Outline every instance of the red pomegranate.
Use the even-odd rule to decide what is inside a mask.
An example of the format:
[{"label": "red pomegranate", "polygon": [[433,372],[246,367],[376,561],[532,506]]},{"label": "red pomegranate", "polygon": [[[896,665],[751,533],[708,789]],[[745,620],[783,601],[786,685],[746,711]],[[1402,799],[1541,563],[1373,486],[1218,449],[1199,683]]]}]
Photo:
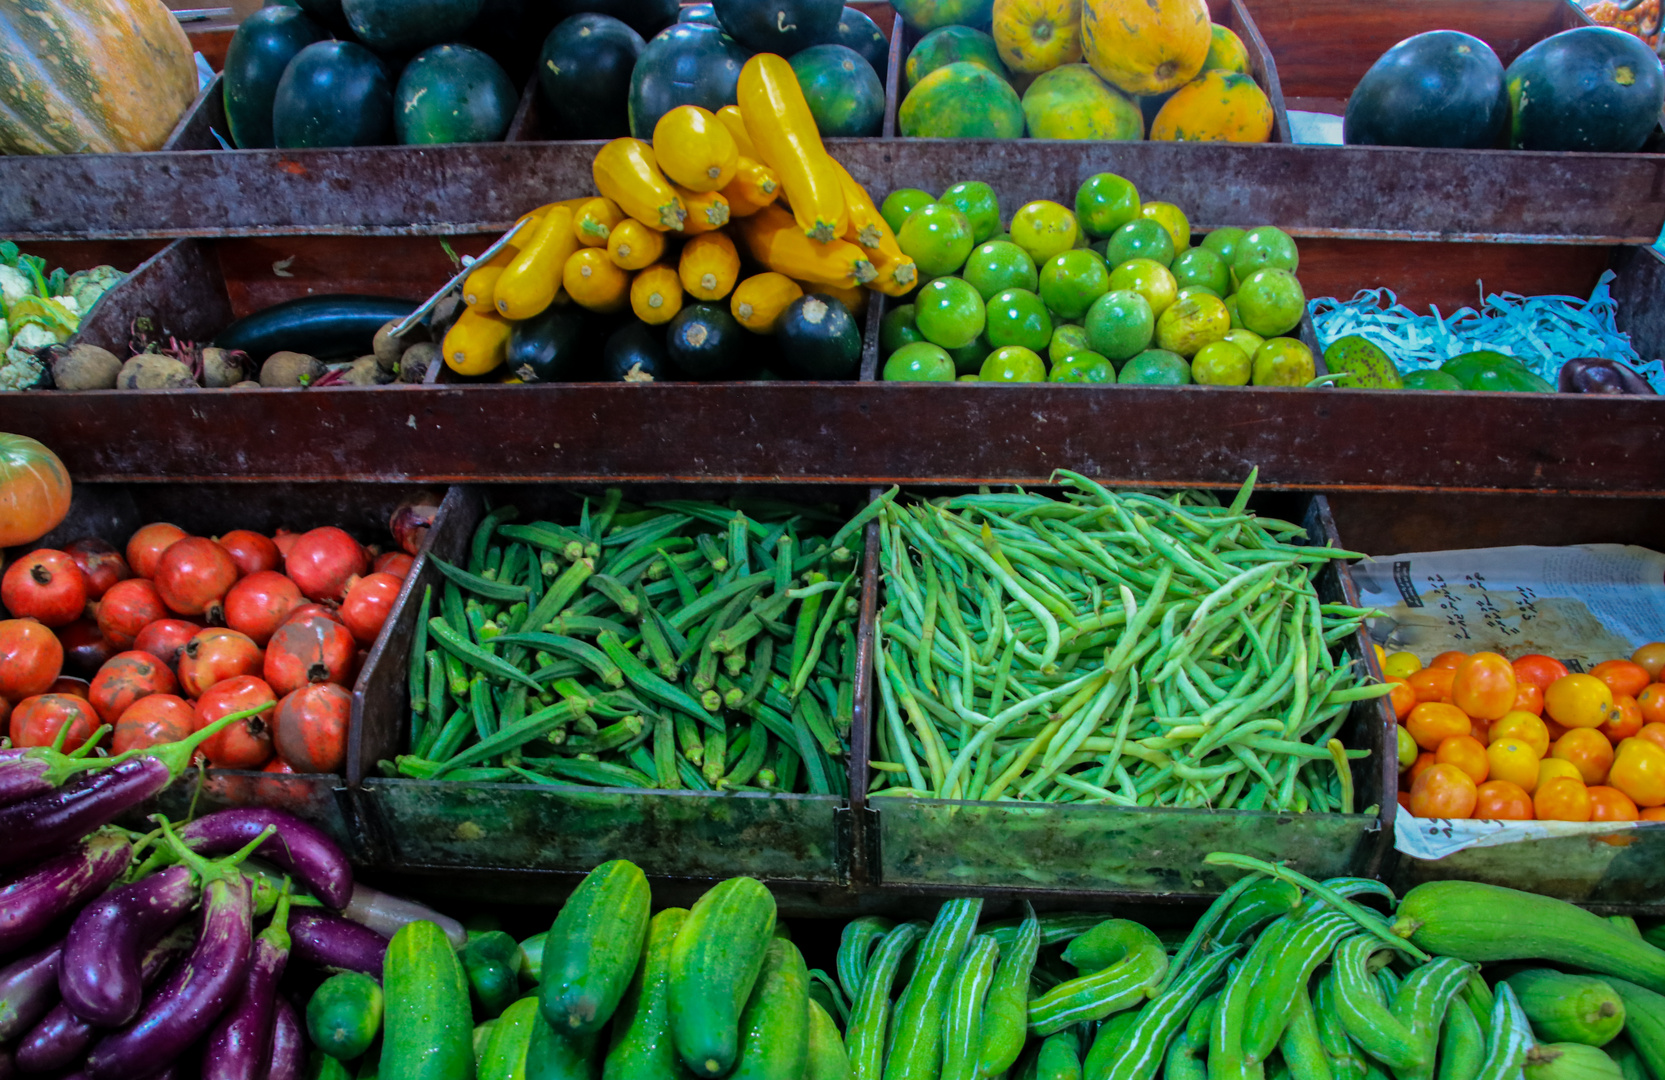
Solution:
[{"label": "red pomegranate", "polygon": [[204,629],[201,625],[182,619],[169,618],[158,620],[146,625],[135,638],[133,645],[134,650],[149,653],[177,671],[180,655],[188,642]]},{"label": "red pomegranate", "polygon": [[265,773],[279,775],[294,775],[296,770],[280,757],[275,757],[265,765],[261,771]]},{"label": "red pomegranate", "polygon": [[198,730],[229,714],[262,707],[260,713],[228,728],[203,743],[202,749],[209,763],[218,768],[259,769],[272,755],[271,724],[278,697],[266,682],[255,676],[238,676],[217,684],[197,700],[195,726]]},{"label": "red pomegranate", "polygon": [[123,555],[107,542],[97,537],[91,537],[74,541],[64,549],[74,560],[86,579],[88,600],[97,601],[116,582],[131,577],[132,573]]},{"label": "red pomegranate", "polygon": [[408,576],[414,561],[410,555],[400,551],[390,551],[377,556],[372,565],[372,573],[388,573],[402,581]]},{"label": "red pomegranate", "polygon": [[272,540],[279,551],[280,557],[286,560],[295,542],[302,535],[279,527],[273,535]]},{"label": "red pomegranate", "polygon": [[316,601],[339,602],[345,594],[351,578],[363,575],[369,570],[370,557],[361,545],[342,529],[327,526],[309,531],[297,538],[285,558],[286,571],[307,598]]},{"label": "red pomegranate", "polygon": [[221,624],[224,619],[223,599],[239,577],[237,564],[229,552],[210,538],[188,537],[177,542],[166,550],[158,564],[154,582],[163,602],[174,612],[184,615],[205,615],[209,624]]},{"label": "red pomegranate", "polygon": [[441,508],[442,497],[439,493],[423,490],[405,499],[395,510],[389,519],[389,529],[396,543],[407,553],[412,556],[418,555]]},{"label": "red pomegranate", "polygon": [[145,578],[132,578],[117,583],[109,589],[97,605],[97,625],[106,640],[114,649],[128,649],[132,647],[139,632],[150,623],[168,617],[168,611],[153,583]]},{"label": "red pomegranate", "polygon": [[177,691],[177,682],[172,672],[157,658],[147,653],[128,651],[116,655],[101,668],[90,684],[89,699],[104,723],[114,724],[133,703],[152,694],[171,694]]},{"label": "red pomegranate", "polygon": [[142,578],[150,578],[154,576],[162,555],[172,544],[189,536],[183,529],[168,523],[154,523],[142,527],[133,534],[126,546],[126,561],[132,573]]},{"label": "red pomegranate", "polygon": [[[62,646],[53,631],[34,619],[0,620],[0,698],[13,702],[19,702],[26,698],[45,693],[61,673],[64,657]],[[351,638],[348,633],[349,659]]]},{"label": "red pomegranate", "polygon": [[61,748],[66,753],[74,751],[83,745],[100,724],[94,709],[85,699],[65,694],[48,693],[27,698],[19,702],[11,713],[9,730],[12,746],[21,747],[52,746],[61,729],[68,724],[69,732]]},{"label": "red pomegranate", "polygon": [[388,617],[403,585],[400,579],[388,573],[373,573],[354,582],[342,603],[341,617],[358,642],[367,647],[375,641]]},{"label": "red pomegranate", "polygon": [[349,677],[356,647],[352,634],[343,624],[318,616],[288,622],[276,632],[267,647],[263,670],[265,681],[280,695],[286,695],[311,683],[344,682]]},{"label": "red pomegranate", "polygon": [[275,543],[268,537],[250,530],[233,530],[216,539],[218,543],[232,556],[238,567],[240,574],[247,575],[262,571],[275,571],[280,569],[283,559]]},{"label": "red pomegranate", "polygon": [[83,700],[90,700],[90,685],[88,680],[69,676],[60,675],[47,690],[47,694],[59,694],[77,697]]},{"label": "red pomegranate", "polygon": [[277,753],[300,773],[338,773],[345,763],[347,734],[352,704],[352,694],[339,685],[326,683],[307,686],[290,693],[279,702],[273,725]]},{"label": "red pomegranate", "polygon": [[38,549],[13,562],[0,577],[0,602],[13,616],[33,618],[50,627],[63,626],[82,616],[88,599],[87,579],[72,557],[64,552],[51,549]]},{"label": "red pomegranate", "polygon": [[247,635],[225,628],[211,628],[199,632],[185,646],[178,660],[178,679],[187,697],[198,698],[219,681],[241,675],[254,675],[262,670],[264,655],[262,649]]},{"label": "red pomegranate", "polygon": [[279,627],[304,600],[297,586],[288,577],[273,571],[264,570],[251,573],[239,580],[225,596],[225,621],[229,627],[247,635],[259,645],[264,646]]},{"label": "red pomegranate", "polygon": [[305,603],[293,609],[283,621],[285,623],[299,621],[316,616],[345,625],[338,608],[332,605],[316,603]]},{"label": "red pomegranate", "polygon": [[195,710],[189,702],[174,694],[153,694],[138,700],[122,713],[114,726],[113,752],[119,754],[127,751],[181,740],[188,737],[195,729]]},{"label": "red pomegranate", "polygon": [[58,628],[56,632],[64,652],[63,671],[70,675],[83,679],[90,679],[114,652],[93,620],[82,617],[65,626]]}]

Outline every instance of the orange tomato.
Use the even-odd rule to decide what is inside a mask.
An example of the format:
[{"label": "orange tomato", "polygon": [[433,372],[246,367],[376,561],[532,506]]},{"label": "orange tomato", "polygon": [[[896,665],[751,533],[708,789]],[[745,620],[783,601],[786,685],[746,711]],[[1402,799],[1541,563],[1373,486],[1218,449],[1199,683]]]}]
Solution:
[{"label": "orange tomato", "polygon": [[1606,722],[1613,710],[1613,694],[1607,684],[1590,674],[1572,674],[1557,680],[1545,691],[1545,710],[1552,719],[1569,728],[1595,728]]},{"label": "orange tomato", "polygon": [[1515,700],[1510,711],[1522,711],[1541,716],[1543,711],[1543,690],[1534,684],[1517,682],[1517,691]]},{"label": "orange tomato", "polygon": [[1653,680],[1659,680],[1661,671],[1665,671],[1665,642],[1651,642],[1640,647],[1633,653],[1631,660],[1648,671]]},{"label": "orange tomato", "polygon": [[1600,731],[1592,728],[1577,728],[1569,731],[1554,743],[1551,752],[1552,757],[1567,761],[1575,766],[1586,785],[1599,784],[1605,779],[1614,759],[1614,750],[1612,745]]},{"label": "orange tomato", "polygon": [[1441,742],[1448,737],[1471,734],[1473,726],[1468,716],[1454,705],[1437,702],[1424,702],[1415,707],[1406,719],[1406,728],[1419,746],[1426,750],[1436,750]]},{"label": "orange tomato", "polygon": [[1430,667],[1414,673],[1406,680],[1416,693],[1418,703],[1435,702],[1452,703],[1452,687],[1455,677],[1455,669]]},{"label": "orange tomato", "polygon": [[1639,810],[1633,801],[1622,792],[1615,788],[1606,786],[1594,786],[1588,788],[1591,806],[1590,821],[1639,821]]},{"label": "orange tomato", "polygon": [[1403,722],[1418,702],[1416,691],[1403,679],[1388,680],[1394,685],[1389,700],[1397,720]]},{"label": "orange tomato", "polygon": [[1535,685],[1545,691],[1556,680],[1570,674],[1569,669],[1553,658],[1540,654],[1528,654],[1518,658],[1512,663],[1518,682]]},{"label": "orange tomato", "polygon": [[1618,749],[1608,775],[1608,783],[1621,791],[1639,805],[1645,807],[1665,806],[1665,749],[1642,736],[1625,740]]},{"label": "orange tomato", "polygon": [[1625,695],[1634,697],[1653,681],[1651,674],[1640,665],[1628,660],[1610,660],[1597,664],[1589,673],[1607,684],[1614,696]]},{"label": "orange tomato", "polygon": [[1478,652],[1463,659],[1456,668],[1452,689],[1452,702],[1472,717],[1488,721],[1498,719],[1510,710],[1517,694],[1517,682],[1513,668],[1508,660],[1495,652]]},{"label": "orange tomato", "polygon": [[1541,820],[1576,821],[1582,822],[1591,820],[1592,809],[1591,800],[1587,787],[1578,781],[1563,778],[1551,780],[1540,787],[1533,796],[1535,816]]},{"label": "orange tomato", "polygon": [[1535,817],[1533,803],[1529,792],[1506,780],[1491,780],[1478,786],[1476,804],[1473,814],[1475,818],[1493,820],[1531,820]]},{"label": "orange tomato", "polygon": [[1444,652],[1436,656],[1429,664],[1428,668],[1439,668],[1455,670],[1463,660],[1469,655],[1459,651],[1452,650]]},{"label": "orange tomato", "polygon": [[1488,728],[1488,743],[1503,739],[1516,739],[1525,743],[1539,759],[1548,753],[1551,740],[1546,723],[1533,713],[1516,711],[1507,714]]},{"label": "orange tomato", "polygon": [[1656,683],[1649,684],[1636,699],[1645,723],[1665,723],[1665,683]]},{"label": "orange tomato", "polygon": [[1431,752],[1422,752],[1406,772],[1407,787],[1414,783],[1420,775],[1435,764],[1435,755]]},{"label": "orange tomato", "polygon": [[1665,723],[1650,723],[1644,723],[1643,727],[1635,737],[1653,742],[1665,750]]},{"label": "orange tomato", "polygon": [[1419,776],[1413,784],[1410,799],[1412,815],[1425,818],[1467,818],[1472,816],[1477,800],[1477,786],[1470,776],[1453,764],[1434,764]]},{"label": "orange tomato", "polygon": [[1540,760],[1538,779],[1536,787],[1540,788],[1553,779],[1570,779],[1583,784],[1583,778],[1577,767],[1570,762],[1560,758],[1548,757]]},{"label": "orange tomato", "polygon": [[1640,809],[1639,820],[1644,821],[1665,821],[1665,806],[1659,807],[1649,807]]},{"label": "orange tomato", "polygon": [[1566,733],[1569,729],[1549,718],[1543,718],[1543,722],[1550,741],[1552,743]]},{"label": "orange tomato", "polygon": [[1521,738],[1500,738],[1492,742],[1486,749],[1488,768],[1488,778],[1509,781],[1520,788],[1529,795],[1536,787],[1541,756]]},{"label": "orange tomato", "polygon": [[1645,723],[1638,701],[1630,695],[1615,695],[1614,702],[1615,711],[1599,729],[1615,745],[1623,739],[1636,735]]},{"label": "orange tomato", "polygon": [[1435,752],[1436,764],[1452,764],[1463,770],[1477,785],[1486,781],[1489,774],[1489,761],[1487,749],[1481,742],[1470,735],[1450,736],[1441,741]]}]

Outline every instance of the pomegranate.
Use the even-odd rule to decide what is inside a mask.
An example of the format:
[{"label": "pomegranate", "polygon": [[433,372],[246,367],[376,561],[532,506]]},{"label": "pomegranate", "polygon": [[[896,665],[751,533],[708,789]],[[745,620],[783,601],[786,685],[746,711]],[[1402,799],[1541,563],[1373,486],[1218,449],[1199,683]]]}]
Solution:
[{"label": "pomegranate", "polygon": [[282,557],[275,543],[268,537],[250,530],[233,530],[215,539],[233,558],[242,576],[262,571],[276,571],[282,567]]},{"label": "pomegranate", "polygon": [[351,578],[365,574],[369,570],[370,559],[364,548],[342,529],[328,526],[312,530],[298,537],[285,558],[286,571],[307,598],[316,601],[339,602],[345,594]]},{"label": "pomegranate", "polygon": [[408,576],[414,561],[411,556],[402,552],[385,552],[377,557],[372,564],[372,572],[377,573],[387,573],[402,580]]},{"label": "pomegranate", "polygon": [[345,625],[337,608],[331,605],[315,603],[306,603],[294,608],[283,621],[285,623],[297,621],[317,616]]},{"label": "pomegranate", "polygon": [[76,750],[88,740],[100,724],[92,706],[83,698],[62,694],[49,693],[26,698],[18,703],[11,713],[9,730],[12,746],[21,748],[53,745],[61,729],[68,725],[69,731],[61,748],[66,753]]},{"label": "pomegranate", "polygon": [[416,493],[404,500],[390,516],[389,529],[396,543],[407,553],[412,556],[419,554],[440,509],[442,497],[438,493],[424,490]]},{"label": "pomegranate", "polygon": [[326,683],[307,686],[286,695],[279,703],[273,724],[275,744],[279,755],[299,773],[338,773],[345,763],[347,734],[352,704],[352,694],[341,686]]},{"label": "pomegranate", "polygon": [[248,636],[263,647],[281,624],[287,620],[295,609],[303,605],[304,599],[295,583],[282,574],[267,570],[252,572],[237,582],[225,596],[225,619],[228,626]]},{"label": "pomegranate", "polygon": [[201,625],[186,620],[169,618],[160,619],[145,626],[136,637],[133,644],[134,650],[149,653],[177,671],[180,655],[187,643],[203,629]]},{"label": "pomegranate", "polygon": [[301,535],[279,527],[272,537],[274,544],[278,549],[281,557],[286,560],[295,542]]},{"label": "pomegranate", "polygon": [[91,537],[74,541],[64,549],[74,560],[86,579],[87,599],[97,601],[116,582],[131,577],[132,573],[123,555],[107,542],[99,538]]},{"label": "pomegranate", "polygon": [[228,728],[201,745],[207,760],[214,768],[259,769],[272,755],[271,723],[278,698],[269,685],[258,677],[244,675],[222,681],[197,700],[195,726],[198,730],[229,714],[266,706],[260,713]]},{"label": "pomegranate", "polygon": [[239,577],[237,564],[229,552],[211,539],[200,537],[187,537],[170,546],[159,561],[154,583],[165,604],[176,613],[184,615],[205,615],[209,624],[222,624],[224,619],[223,599]]},{"label": "pomegranate", "polygon": [[[61,673],[64,656],[63,648],[53,631],[34,619],[10,619],[0,621],[0,697],[12,702],[19,702],[26,698],[45,693]],[[351,638],[348,633],[349,659]]]},{"label": "pomegranate", "polygon": [[154,523],[142,527],[130,537],[126,549],[126,561],[132,573],[141,578],[150,578],[154,576],[162,555],[168,547],[189,535],[183,529],[168,523]]},{"label": "pomegranate", "polygon": [[64,652],[63,670],[70,675],[83,679],[90,679],[115,651],[106,640],[94,620],[82,618],[57,629],[56,633]]},{"label": "pomegranate", "polygon": [[114,656],[99,671],[90,683],[89,696],[91,703],[104,723],[114,724],[133,703],[152,694],[171,694],[177,691],[177,682],[172,672],[156,657],[137,651],[127,651]]},{"label": "pomegranate", "polygon": [[139,632],[150,623],[167,617],[169,613],[153,583],[145,578],[132,578],[117,583],[108,590],[97,606],[97,625],[107,642],[115,649],[128,649],[132,647]]},{"label": "pomegranate", "polygon": [[71,556],[64,552],[51,549],[38,549],[13,562],[0,577],[0,602],[13,616],[34,618],[50,627],[63,626],[82,616],[88,599],[86,578]]},{"label": "pomegranate", "polygon": [[47,690],[47,694],[60,694],[77,697],[83,700],[89,700],[89,689],[90,685],[88,680],[71,676],[60,675]]},{"label": "pomegranate", "polygon": [[114,726],[113,752],[118,754],[187,738],[195,729],[195,710],[189,702],[174,694],[153,694],[140,699],[124,711]]},{"label": "pomegranate", "polygon": [[179,657],[178,676],[180,684],[186,695],[198,699],[215,684],[231,677],[258,674],[262,669],[264,658],[263,650],[247,635],[225,628],[210,628],[200,632],[187,643]]},{"label": "pomegranate", "polygon": [[265,773],[280,775],[294,775],[296,770],[280,757],[275,757],[260,770]]},{"label": "pomegranate", "polygon": [[267,648],[263,670],[264,679],[279,695],[286,695],[311,683],[345,682],[350,674],[356,646],[351,632],[342,624],[319,616],[288,622],[275,633]]},{"label": "pomegranate", "polygon": [[349,590],[342,604],[341,615],[343,621],[361,645],[369,646],[376,640],[393,607],[403,585],[400,579],[388,573],[373,573],[356,581]]}]

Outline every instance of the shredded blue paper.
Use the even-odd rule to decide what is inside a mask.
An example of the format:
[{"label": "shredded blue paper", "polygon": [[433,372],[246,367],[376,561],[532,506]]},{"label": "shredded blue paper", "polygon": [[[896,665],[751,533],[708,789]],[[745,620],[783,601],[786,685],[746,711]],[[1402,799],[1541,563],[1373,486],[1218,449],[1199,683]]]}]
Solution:
[{"label": "shredded blue paper", "polygon": [[1587,302],[1571,296],[1526,297],[1511,292],[1486,296],[1482,309],[1464,308],[1444,318],[1434,306],[1430,315],[1420,315],[1398,303],[1396,295],[1387,288],[1360,290],[1350,302],[1324,297],[1308,303],[1318,340],[1323,349],[1343,336],[1360,335],[1385,350],[1402,373],[1435,368],[1453,357],[1477,350],[1489,350],[1516,357],[1534,372],[1554,385],[1565,362],[1579,357],[1600,357],[1623,363],[1640,373],[1658,392],[1665,393],[1665,362],[1655,359],[1644,363],[1615,323],[1616,305],[1608,288],[1615,275],[1605,271]]}]

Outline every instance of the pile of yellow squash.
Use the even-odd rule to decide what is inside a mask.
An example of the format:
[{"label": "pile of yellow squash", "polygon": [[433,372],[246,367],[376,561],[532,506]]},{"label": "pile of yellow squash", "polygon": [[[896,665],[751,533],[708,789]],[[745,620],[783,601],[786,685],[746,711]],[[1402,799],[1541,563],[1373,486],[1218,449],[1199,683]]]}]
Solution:
[{"label": "pile of yellow squash", "polygon": [[[808,291],[834,296],[859,318],[869,289],[900,296],[912,289],[918,274],[864,188],[826,151],[799,84],[785,58],[758,53],[743,66],[738,82],[738,105],[712,112],[687,104],[662,116],[649,141],[618,137],[598,150],[591,168],[598,195],[570,199],[533,210],[518,223],[516,236],[493,257],[478,264],[463,284],[464,312],[444,338],[442,350],[446,365],[464,376],[489,373],[503,364],[513,324],[540,314],[561,297],[597,313],[630,311],[645,324],[669,323],[689,297],[705,303],[728,300],[736,321],[754,333],[773,334],[788,306]],[[741,247],[762,270],[741,280]]]}]

